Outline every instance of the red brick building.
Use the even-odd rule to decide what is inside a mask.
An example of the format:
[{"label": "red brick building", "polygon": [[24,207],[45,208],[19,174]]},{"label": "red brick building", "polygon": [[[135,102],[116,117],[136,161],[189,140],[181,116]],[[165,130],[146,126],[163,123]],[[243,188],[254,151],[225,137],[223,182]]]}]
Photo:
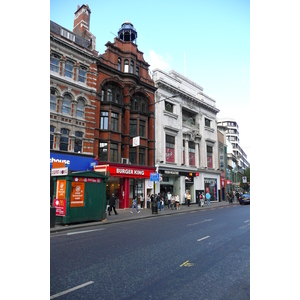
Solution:
[{"label": "red brick building", "polygon": [[[156,89],[148,72],[149,64],[144,60],[142,52],[138,50],[136,43],[138,33],[130,22],[123,23],[113,43],[107,41],[105,54],[99,55],[96,49],[96,37],[89,31],[91,10],[88,5],[81,5],[75,13],[73,31],[70,31],[51,21],[50,26],[50,168],[52,161],[64,161],[71,171],[78,171],[93,168],[93,164],[106,165],[106,169],[110,171],[110,177],[107,184],[107,199],[114,193],[120,208],[130,207],[132,198],[152,192],[152,183],[149,178],[154,166],[154,93]],[[139,145],[133,146],[133,137],[138,137]]]}]

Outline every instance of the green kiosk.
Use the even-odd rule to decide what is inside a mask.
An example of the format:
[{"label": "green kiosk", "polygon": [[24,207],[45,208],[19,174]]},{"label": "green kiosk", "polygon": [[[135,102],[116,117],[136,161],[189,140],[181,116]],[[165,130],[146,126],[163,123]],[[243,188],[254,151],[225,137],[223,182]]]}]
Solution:
[{"label": "green kiosk", "polygon": [[99,172],[89,171],[84,171],[82,172],[75,172],[65,175],[53,176],[54,184],[54,193],[52,206],[56,208],[56,223],[65,224],[99,220],[103,220],[106,219],[106,183],[109,177]]}]

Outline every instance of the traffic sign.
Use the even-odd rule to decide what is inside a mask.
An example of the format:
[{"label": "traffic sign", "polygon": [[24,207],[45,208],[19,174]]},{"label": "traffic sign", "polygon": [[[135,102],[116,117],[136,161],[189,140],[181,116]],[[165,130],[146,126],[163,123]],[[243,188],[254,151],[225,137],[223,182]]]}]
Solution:
[{"label": "traffic sign", "polygon": [[247,178],[248,177],[244,176],[241,178],[243,179],[243,183],[247,183]]},{"label": "traffic sign", "polygon": [[159,173],[151,173],[150,176],[150,181],[159,181]]}]

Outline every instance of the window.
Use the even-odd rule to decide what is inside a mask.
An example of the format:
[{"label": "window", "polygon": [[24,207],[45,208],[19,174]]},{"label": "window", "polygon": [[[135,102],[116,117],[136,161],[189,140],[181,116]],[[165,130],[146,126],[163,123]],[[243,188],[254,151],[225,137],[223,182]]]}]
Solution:
[{"label": "window", "polygon": [[139,76],[139,67],[136,67],[136,75]]},{"label": "window", "polygon": [[73,78],[73,73],[74,63],[68,60],[67,59],[65,66],[65,76],[71,78]]},{"label": "window", "polygon": [[57,102],[55,90],[51,89],[50,92],[50,110],[56,111],[56,106]]},{"label": "window", "polygon": [[110,147],[110,161],[113,162],[118,162],[118,145],[116,144],[111,144]]},{"label": "window", "polygon": [[128,73],[129,64],[128,60],[125,60],[124,63],[124,72],[127,73]]},{"label": "window", "polygon": [[145,134],[145,121],[141,120],[139,122],[139,136],[146,137]]},{"label": "window", "polygon": [[61,36],[63,36],[68,39],[74,42],[75,42],[75,35],[61,28]]},{"label": "window", "polygon": [[69,130],[64,128],[61,129],[60,144],[60,150],[63,151],[68,151],[69,135]]},{"label": "window", "polygon": [[173,136],[166,135],[166,162],[169,162],[174,163],[175,161],[175,137]]},{"label": "window", "polygon": [[76,116],[80,118],[84,118],[84,101],[83,99],[79,99],[77,105],[77,107]]},{"label": "window", "polygon": [[119,131],[119,125],[118,114],[116,113],[111,113],[111,130],[115,131]]},{"label": "window", "polygon": [[191,141],[189,141],[189,165],[191,166],[195,166],[195,143]]},{"label": "window", "polygon": [[118,70],[121,71],[121,58],[118,58]]},{"label": "window", "polygon": [[79,69],[79,73],[78,80],[79,82],[86,83],[86,80],[87,68],[81,66]]},{"label": "window", "polygon": [[185,140],[183,140],[183,146],[182,150],[183,154],[183,166],[185,163]]},{"label": "window", "polygon": [[54,133],[55,129],[55,127],[51,125],[50,126],[50,149],[54,149],[53,148],[54,135],[51,133]]},{"label": "window", "polygon": [[213,148],[211,146],[207,146],[207,167],[209,168],[213,168]]},{"label": "window", "polygon": [[82,141],[83,133],[79,131],[76,131],[75,134],[75,141],[74,152],[82,152]]},{"label": "window", "polygon": [[129,152],[129,160],[131,164],[137,164],[137,152],[136,148],[130,147]]},{"label": "window", "polygon": [[194,113],[188,111],[182,110],[182,118],[184,123],[188,125],[196,125],[196,114],[192,114]]},{"label": "window", "polygon": [[147,112],[147,108],[146,103],[147,105],[147,99],[142,95],[136,95],[136,94],[131,98],[130,103],[131,101],[131,111],[136,111]]},{"label": "window", "polygon": [[135,119],[130,119],[130,127],[129,132],[130,136],[137,136],[137,120]]},{"label": "window", "polygon": [[209,119],[205,118],[205,125],[206,127],[210,127],[211,121]]},{"label": "window", "polygon": [[114,84],[107,84],[103,87],[101,101],[109,101],[115,103],[122,104],[123,98],[122,91],[120,87],[118,85]]},{"label": "window", "polygon": [[65,95],[64,96],[62,109],[62,113],[70,115],[71,113],[71,101],[72,99],[70,95],[67,94]]},{"label": "window", "polygon": [[108,128],[109,117],[108,112],[104,111],[100,113],[100,129],[107,130]]},{"label": "window", "polygon": [[166,101],[165,102],[165,110],[169,112],[173,113],[173,104]]},{"label": "window", "polygon": [[134,70],[133,72],[134,68],[134,63],[135,62],[131,61],[130,66],[130,73],[134,73]]},{"label": "window", "polygon": [[139,165],[145,165],[145,149],[141,148],[139,148]]},{"label": "window", "polygon": [[99,143],[99,150],[98,155],[99,161],[107,161],[108,159],[108,144],[106,143]]},{"label": "window", "polygon": [[58,56],[54,54],[51,55],[50,66],[50,70],[51,70],[58,73],[59,71],[59,64],[60,60],[59,56]]}]

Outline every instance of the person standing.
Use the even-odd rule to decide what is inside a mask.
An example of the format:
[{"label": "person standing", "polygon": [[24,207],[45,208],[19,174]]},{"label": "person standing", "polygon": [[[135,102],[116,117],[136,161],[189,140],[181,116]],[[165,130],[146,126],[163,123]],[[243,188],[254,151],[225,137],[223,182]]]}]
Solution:
[{"label": "person standing", "polygon": [[191,200],[191,195],[189,190],[188,193],[187,198],[188,206],[189,208],[192,198]]},{"label": "person standing", "polygon": [[185,200],[185,204],[187,204],[187,196],[186,191],[184,195]]},{"label": "person standing", "polygon": [[203,207],[203,193],[201,193],[199,199],[199,206],[202,207]]},{"label": "person standing", "polygon": [[114,211],[115,215],[119,214],[116,212],[115,205],[115,197],[113,192],[111,199],[110,197],[109,206],[110,206],[109,209],[109,215],[111,215],[112,208]]},{"label": "person standing", "polygon": [[141,209],[143,209],[144,201],[143,194],[141,194],[140,197],[140,201]]},{"label": "person standing", "polygon": [[147,204],[146,203],[148,209],[149,207],[150,209],[150,196],[148,193],[147,196],[146,200]]},{"label": "person standing", "polygon": [[133,213],[134,206],[136,209],[138,214],[139,212],[140,214],[140,210],[138,209],[137,202],[137,198],[134,198],[133,201],[132,210],[131,208],[131,213]]},{"label": "person standing", "polygon": [[209,192],[206,193],[207,206],[210,206],[210,200],[211,196]]},{"label": "person standing", "polygon": [[156,198],[158,208],[161,212],[161,199],[160,194],[159,192]]}]

